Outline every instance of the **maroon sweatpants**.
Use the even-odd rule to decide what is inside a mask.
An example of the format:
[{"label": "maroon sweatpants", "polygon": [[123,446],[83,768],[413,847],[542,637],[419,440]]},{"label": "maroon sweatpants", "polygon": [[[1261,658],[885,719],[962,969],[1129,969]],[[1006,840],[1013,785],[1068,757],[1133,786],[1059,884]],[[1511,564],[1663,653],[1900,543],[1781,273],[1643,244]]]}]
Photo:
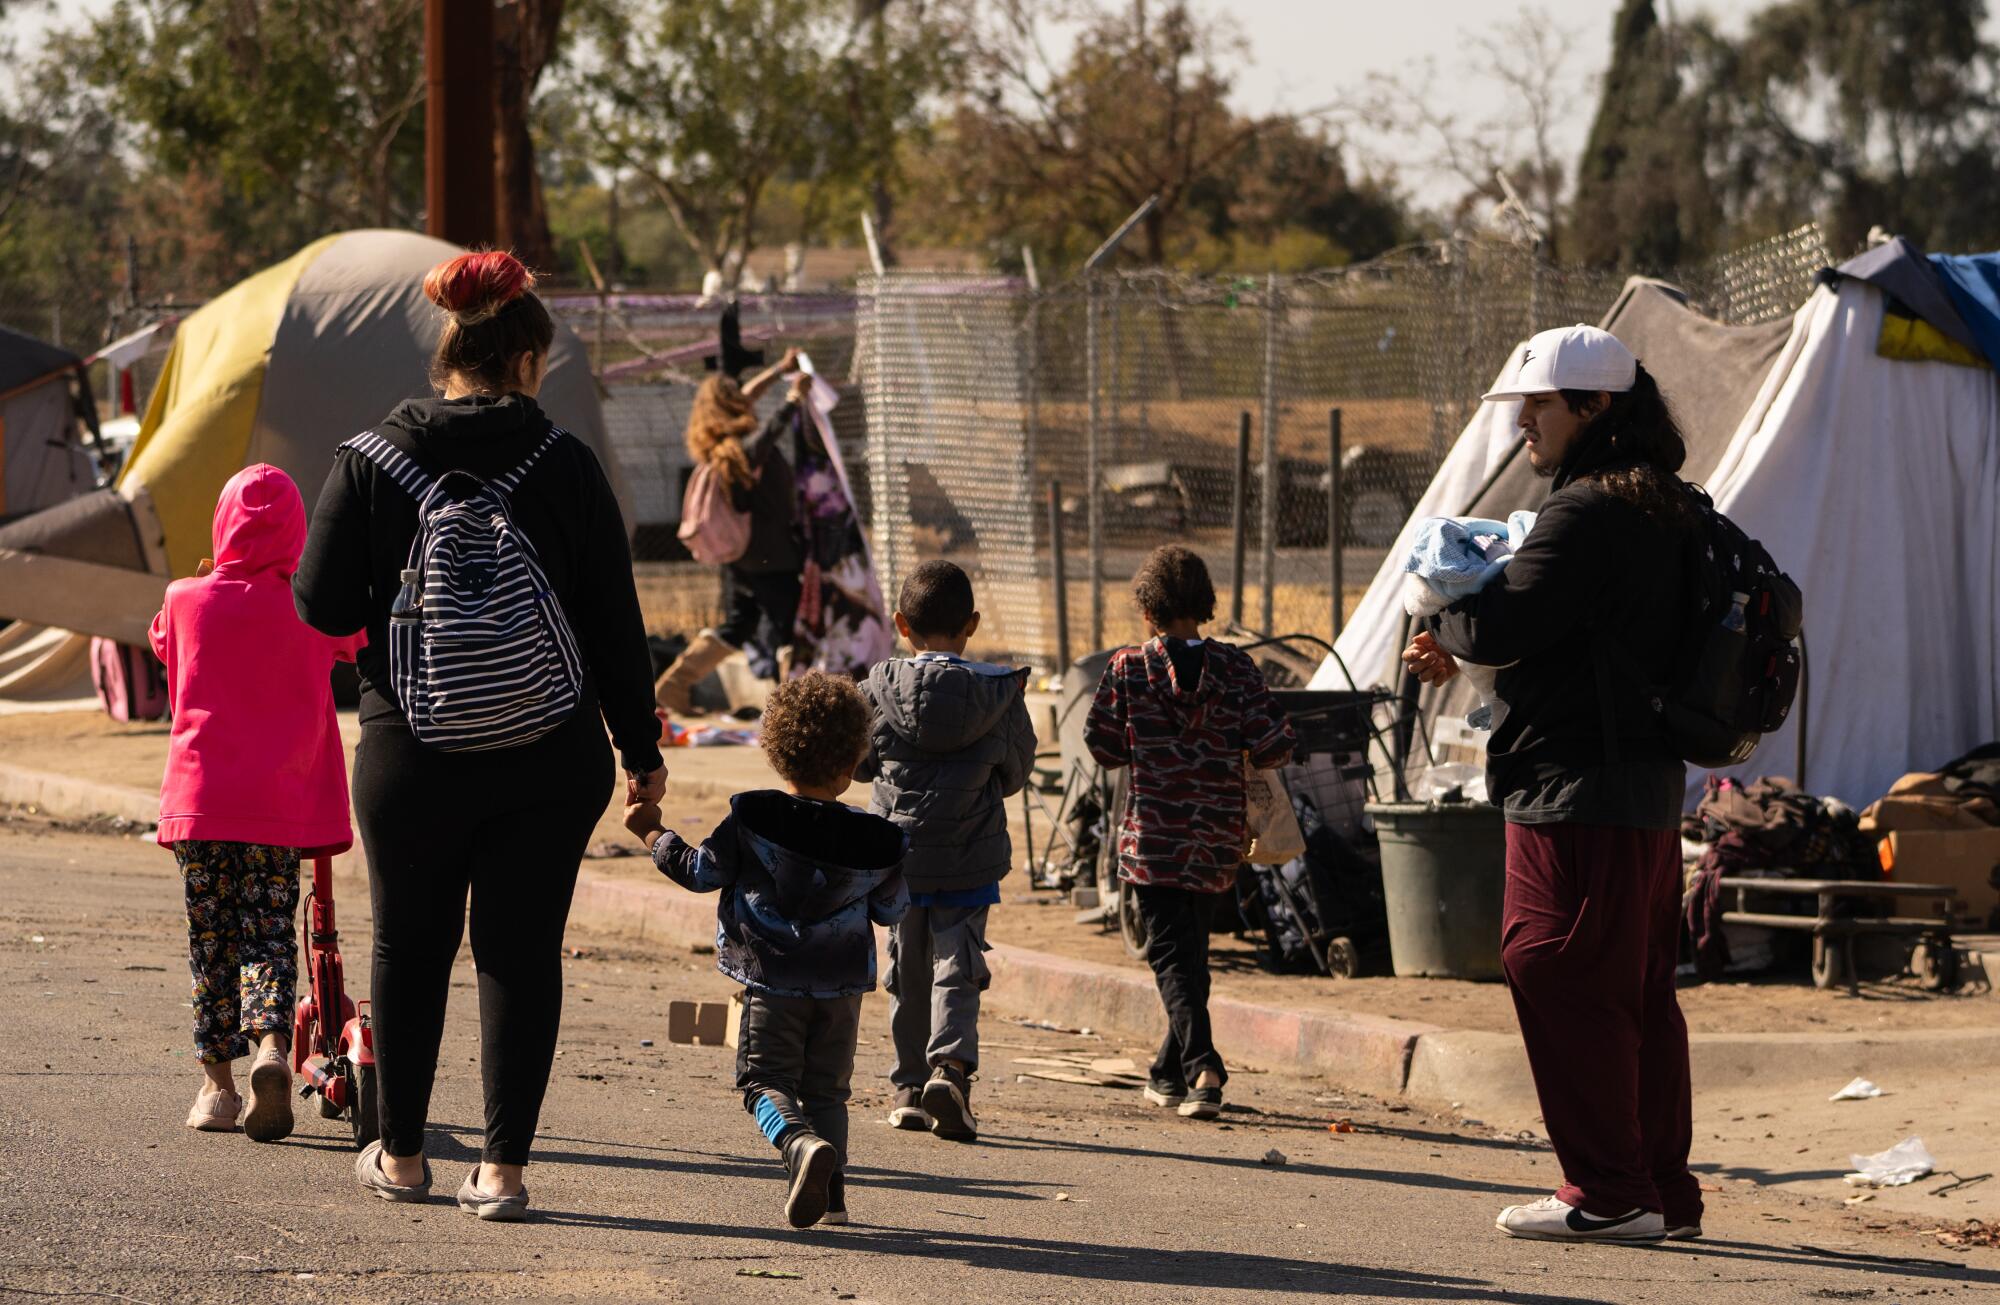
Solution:
[{"label": "maroon sweatpants", "polygon": [[1699,1223],[1703,1211],[1699,1185],[1687,1167],[1692,1132],[1688,1037],[1675,992],[1681,877],[1679,849],[1675,833],[1609,826],[1507,825],[1502,957],[1549,1136],[1567,1182],[1557,1196],[1596,1217],[1617,1217],[1636,1207],[1662,1212],[1669,1227]]}]

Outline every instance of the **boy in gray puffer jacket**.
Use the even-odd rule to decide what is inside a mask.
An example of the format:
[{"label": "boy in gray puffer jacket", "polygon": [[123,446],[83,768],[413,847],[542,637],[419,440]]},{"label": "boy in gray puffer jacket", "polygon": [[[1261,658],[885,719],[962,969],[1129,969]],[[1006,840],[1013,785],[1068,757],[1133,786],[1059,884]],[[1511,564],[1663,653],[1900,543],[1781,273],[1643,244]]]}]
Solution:
[{"label": "boy in gray puffer jacket", "polygon": [[890,933],[892,1033],[896,1051],[890,1123],[900,1128],[933,1130],[940,1137],[969,1141],[977,1135],[968,1086],[978,1060],[977,1014],[990,975],[983,956],[988,910],[1000,901],[999,883],[1011,866],[1011,843],[1005,820],[1005,800],[1025,787],[1033,763],[1036,737],[1023,700],[1027,671],[972,662],[962,656],[980,621],[968,576],[950,562],[932,561],[915,568],[901,589],[894,624],[917,655],[876,665],[862,687],[873,708],[870,751],[855,777],[875,780],[871,811],[896,823],[910,838],[904,869],[912,906]]}]

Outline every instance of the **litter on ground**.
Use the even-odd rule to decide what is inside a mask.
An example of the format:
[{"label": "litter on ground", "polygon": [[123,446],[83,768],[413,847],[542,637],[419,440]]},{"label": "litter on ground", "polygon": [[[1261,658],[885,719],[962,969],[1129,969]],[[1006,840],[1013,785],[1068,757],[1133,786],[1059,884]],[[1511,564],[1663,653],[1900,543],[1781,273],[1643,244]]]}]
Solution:
[{"label": "litter on ground", "polygon": [[1932,1172],[1936,1162],[1919,1138],[1911,1137],[1884,1151],[1873,1155],[1851,1155],[1850,1159],[1856,1171],[1845,1176],[1844,1181],[1853,1186],[1892,1187],[1906,1185]]},{"label": "litter on ground", "polygon": [[1827,1099],[1832,1102],[1870,1099],[1883,1096],[1882,1089],[1865,1077],[1857,1077]]}]

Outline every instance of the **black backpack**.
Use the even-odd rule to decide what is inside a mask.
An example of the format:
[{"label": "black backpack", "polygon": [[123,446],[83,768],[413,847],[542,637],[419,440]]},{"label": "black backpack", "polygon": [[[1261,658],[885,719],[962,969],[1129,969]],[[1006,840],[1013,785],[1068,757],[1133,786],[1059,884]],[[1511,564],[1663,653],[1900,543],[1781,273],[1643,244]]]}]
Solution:
[{"label": "black backpack", "polygon": [[1685,545],[1688,606],[1683,647],[1674,682],[1648,690],[1647,705],[1659,716],[1669,741],[1684,760],[1709,769],[1747,762],[1762,736],[1781,727],[1794,703],[1803,664],[1797,643],[1802,629],[1803,599],[1797,584],[1779,568],[1766,549],[1716,509],[1706,491],[1687,484],[1697,518]]}]

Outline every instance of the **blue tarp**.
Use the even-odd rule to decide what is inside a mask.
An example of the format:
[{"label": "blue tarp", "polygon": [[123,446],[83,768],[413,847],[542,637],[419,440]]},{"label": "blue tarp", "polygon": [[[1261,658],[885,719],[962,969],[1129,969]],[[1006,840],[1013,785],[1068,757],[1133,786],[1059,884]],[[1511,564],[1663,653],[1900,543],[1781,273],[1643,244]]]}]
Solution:
[{"label": "blue tarp", "polygon": [[1978,348],[1996,369],[2000,371],[2000,252],[1975,255],[1929,255],[1929,261],[1942,279],[1953,305],[1973,336]]}]

